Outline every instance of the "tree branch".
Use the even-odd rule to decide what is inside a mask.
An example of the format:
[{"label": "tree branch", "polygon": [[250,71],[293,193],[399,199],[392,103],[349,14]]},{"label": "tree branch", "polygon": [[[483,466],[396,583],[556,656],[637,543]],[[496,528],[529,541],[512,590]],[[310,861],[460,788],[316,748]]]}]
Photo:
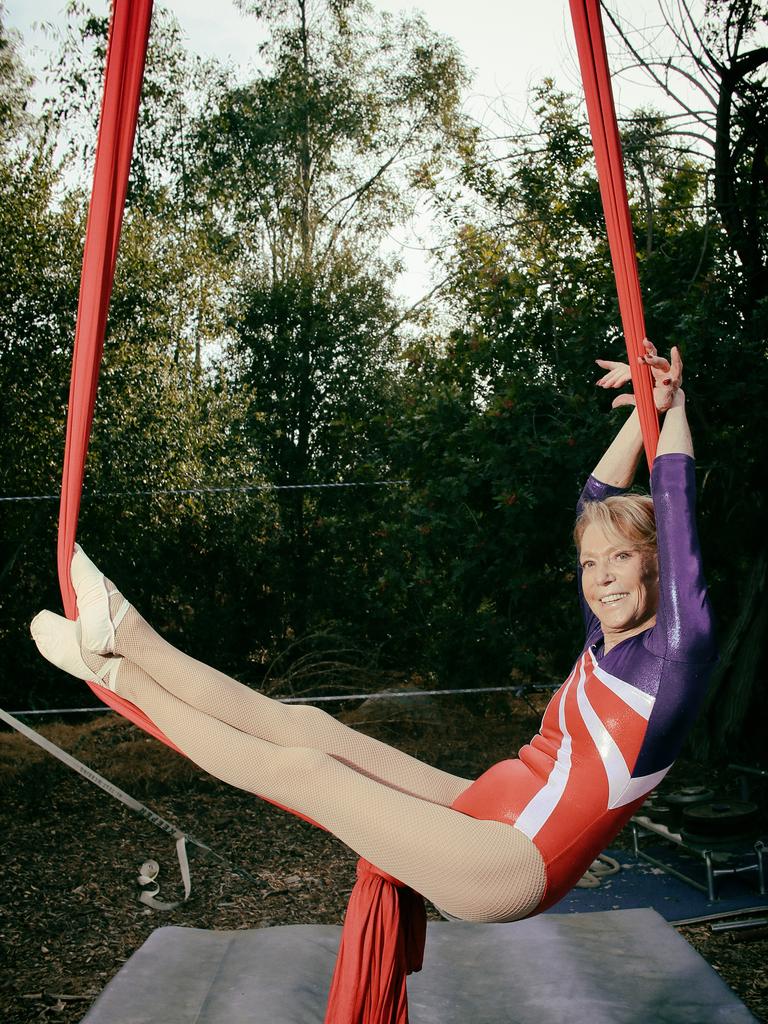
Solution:
[{"label": "tree branch", "polygon": [[447,285],[452,279],[454,275],[450,274],[444,278],[427,293],[405,310],[405,311],[398,319],[379,335],[374,340],[378,342],[391,335],[405,322],[406,322],[417,309],[426,303]]},{"label": "tree branch", "polygon": [[338,206],[350,199],[354,200],[344,214],[342,218],[343,220],[359,200],[386,172],[401,155],[423,122],[414,123],[399,145],[388,159],[362,184],[345,195],[338,198],[319,216],[318,223],[323,223]]},{"label": "tree branch", "polygon": [[644,69],[663,91],[668,96],[692,117],[697,120],[702,120],[671,88],[666,80],[655,72],[654,67],[657,63],[669,68],[669,62],[654,61],[650,62],[642,57],[638,50],[630,41],[622,26],[607,6],[603,5],[610,22],[639,66]]}]

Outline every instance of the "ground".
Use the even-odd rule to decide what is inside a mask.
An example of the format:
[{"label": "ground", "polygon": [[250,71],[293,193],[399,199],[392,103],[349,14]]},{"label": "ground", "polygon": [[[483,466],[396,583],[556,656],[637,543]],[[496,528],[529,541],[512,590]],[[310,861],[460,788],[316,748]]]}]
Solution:
[{"label": "ground", "polygon": [[[0,986],[0,1018],[7,1024],[47,1021],[79,1022],[107,982],[156,927],[167,924],[214,929],[254,928],[297,923],[340,924],[353,882],[356,857],[331,836],[242,792],[227,788],[112,713],[74,724],[36,725],[43,734],[226,858],[231,868],[206,855],[192,858],[193,891],[190,900],[171,912],[154,911],[139,902],[138,868],[149,857],[161,863],[159,899],[177,900],[181,889],[173,839],[16,733],[0,734],[0,783],[5,798],[0,809],[3,907],[0,913],[0,939],[5,967]],[[536,695],[530,704],[504,697],[473,700],[471,708],[449,695],[428,703],[400,702],[398,706],[346,712],[351,722],[421,758],[460,775],[475,777],[490,763],[509,756],[535,731],[547,697]],[[768,1021],[768,940],[736,943],[699,925],[678,930],[708,960],[760,1020]],[[685,761],[676,767],[678,785],[701,779],[697,765]],[[239,876],[232,868],[244,868],[252,877]]]}]

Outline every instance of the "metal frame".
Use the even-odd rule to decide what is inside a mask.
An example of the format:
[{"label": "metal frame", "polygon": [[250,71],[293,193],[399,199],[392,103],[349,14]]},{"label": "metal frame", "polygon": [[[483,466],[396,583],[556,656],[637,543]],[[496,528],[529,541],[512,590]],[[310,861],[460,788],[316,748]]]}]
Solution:
[{"label": "metal frame", "polygon": [[[714,902],[720,899],[716,893],[716,881],[719,877],[757,871],[759,892],[762,897],[767,895],[765,854],[768,848],[762,839],[757,839],[753,844],[735,841],[742,848],[735,850],[727,850],[702,844],[695,844],[683,838],[680,834],[671,832],[666,826],[654,822],[646,816],[638,815],[631,819],[634,855],[637,860],[641,859],[662,869],[667,873],[689,884],[700,891],[707,893],[709,901]],[[706,885],[640,849],[639,840],[647,835],[655,835],[672,844],[699,856],[704,860],[706,871]],[[717,855],[736,856],[749,856],[753,851],[755,856],[754,862],[739,866],[716,868],[713,860]]]}]

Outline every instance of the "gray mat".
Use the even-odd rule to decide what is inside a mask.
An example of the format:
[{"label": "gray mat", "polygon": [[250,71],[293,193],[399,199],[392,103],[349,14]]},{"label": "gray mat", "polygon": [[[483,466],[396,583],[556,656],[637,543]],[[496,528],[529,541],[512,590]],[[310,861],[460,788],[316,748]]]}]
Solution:
[{"label": "gray mat", "polygon": [[[429,923],[424,970],[408,979],[411,1024],[711,1024],[743,1024],[757,1020],[709,966],[654,910],[637,909],[586,914],[546,915],[508,925]],[[221,932],[173,927],[158,928],[108,985],[84,1019],[83,1024],[321,1024],[341,928],[310,925]]]}]

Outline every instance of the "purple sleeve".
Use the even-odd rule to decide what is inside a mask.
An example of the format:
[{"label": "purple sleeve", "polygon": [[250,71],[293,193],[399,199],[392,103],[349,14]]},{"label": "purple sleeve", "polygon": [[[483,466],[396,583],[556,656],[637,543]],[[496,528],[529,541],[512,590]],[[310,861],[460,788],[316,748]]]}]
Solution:
[{"label": "purple sleeve", "polygon": [[[585,504],[589,502],[602,501],[609,497],[626,493],[627,489],[613,486],[602,482],[590,475],[585,485],[576,506],[577,518],[581,513]],[[583,595],[582,580],[582,571],[580,559],[578,557],[576,569],[579,601],[585,625],[585,636],[588,643],[600,627],[599,621],[589,607]]]},{"label": "purple sleeve", "polygon": [[649,636],[647,646],[654,653],[668,660],[702,663],[714,660],[716,653],[713,619],[704,577],[695,518],[696,483],[693,457],[680,453],[671,453],[656,457],[651,476],[651,491],[654,502],[657,530],[659,570],[659,603],[656,624]]}]

